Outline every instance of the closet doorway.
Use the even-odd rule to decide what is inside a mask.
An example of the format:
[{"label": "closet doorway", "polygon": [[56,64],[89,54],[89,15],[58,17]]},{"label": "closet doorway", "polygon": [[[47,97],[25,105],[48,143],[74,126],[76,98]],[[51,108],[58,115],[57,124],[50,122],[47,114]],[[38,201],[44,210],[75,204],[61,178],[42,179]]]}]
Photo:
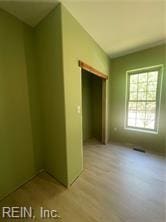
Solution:
[{"label": "closet doorway", "polygon": [[94,139],[101,143],[105,144],[107,143],[106,132],[106,81],[108,77],[104,74],[100,72],[88,65],[81,61],[79,61],[79,65],[81,68],[81,72],[82,94],[82,127],[83,141],[84,143],[92,139]]}]

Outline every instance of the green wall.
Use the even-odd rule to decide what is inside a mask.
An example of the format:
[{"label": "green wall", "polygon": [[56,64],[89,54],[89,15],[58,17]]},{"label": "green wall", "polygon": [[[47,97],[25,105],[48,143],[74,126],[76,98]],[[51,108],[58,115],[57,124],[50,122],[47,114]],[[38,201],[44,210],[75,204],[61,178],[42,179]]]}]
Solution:
[{"label": "green wall", "polygon": [[30,113],[31,118],[32,132],[34,149],[35,165],[36,170],[40,170],[44,168],[43,161],[43,143],[42,130],[41,132],[42,127],[41,112],[40,102],[39,97],[40,99],[39,90],[39,74],[37,73],[36,58],[36,50],[35,45],[36,47],[35,41],[34,34],[34,29],[28,26],[24,26],[24,44],[26,61],[27,69],[27,76],[29,93]]},{"label": "green wall", "polygon": [[35,29],[35,36],[37,60],[37,75],[39,76],[41,112],[42,124],[43,149],[44,155],[44,166],[47,172],[51,174],[58,180],[62,183],[67,186],[68,185],[67,176],[66,143],[65,113],[64,91],[64,87],[62,55],[62,48],[61,15],[61,8],[59,4]]},{"label": "green wall", "polygon": [[[71,184],[79,175],[83,168],[82,140],[82,114],[77,112],[77,106],[81,106],[81,71],[78,65],[78,61],[79,59],[101,71],[105,73],[105,74],[109,74],[109,68],[110,63],[109,58],[104,52],[96,43],[92,38],[80,25],[63,6],[61,6],[62,12],[62,30],[63,60],[64,82],[65,107],[66,127],[66,141],[67,155],[68,183]],[[108,82],[107,80],[106,93],[106,112],[108,107]]]},{"label": "green wall", "polygon": [[88,139],[95,138],[99,141],[101,141],[102,133],[102,79],[86,71],[82,70],[82,115],[83,135],[83,141],[87,141]]},{"label": "green wall", "polygon": [[17,188],[17,187],[30,178],[37,172],[39,163],[38,158],[35,154],[33,144],[30,103],[29,91],[27,77],[30,70],[27,63],[27,58],[29,59],[30,54],[27,54],[27,45],[25,42],[25,37],[27,42],[30,42],[31,29],[27,29],[25,25],[14,17],[5,12],[0,10],[0,82],[0,176],[1,174],[0,183],[0,198]]},{"label": "green wall", "polygon": [[[162,96],[161,101],[160,124],[159,131],[158,135],[147,133],[132,131],[124,129],[125,103],[125,95],[126,75],[126,71],[139,68],[152,66],[162,64],[166,65],[166,46],[163,45],[149,49],[111,60],[111,74],[110,85],[111,83],[110,92],[110,123],[109,121],[110,129],[110,140],[113,141],[132,144],[141,145],[147,149],[151,149],[156,152],[164,152],[164,140],[166,136],[164,123],[166,111],[164,107],[165,107],[166,97],[166,68],[164,67],[163,79]],[[117,127],[117,131],[113,130]]]}]

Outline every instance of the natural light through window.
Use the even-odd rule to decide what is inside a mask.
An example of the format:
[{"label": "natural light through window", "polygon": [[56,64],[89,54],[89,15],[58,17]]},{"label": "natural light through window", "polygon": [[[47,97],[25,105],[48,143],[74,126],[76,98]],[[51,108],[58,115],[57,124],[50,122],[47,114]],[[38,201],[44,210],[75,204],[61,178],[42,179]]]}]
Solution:
[{"label": "natural light through window", "polygon": [[147,70],[143,72],[140,72],[128,73],[128,84],[127,101],[126,108],[127,106],[126,119],[126,126],[129,128],[140,129],[145,130],[156,131],[157,129],[158,110],[159,102],[158,104],[159,98],[159,70]]}]

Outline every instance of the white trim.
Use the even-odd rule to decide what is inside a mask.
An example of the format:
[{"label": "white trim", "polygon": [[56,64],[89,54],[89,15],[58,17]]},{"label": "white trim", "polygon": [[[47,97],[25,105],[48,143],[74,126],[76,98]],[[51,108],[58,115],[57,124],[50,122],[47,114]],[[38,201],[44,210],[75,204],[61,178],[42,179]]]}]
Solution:
[{"label": "white trim", "polygon": [[157,132],[159,129],[159,125],[160,117],[161,103],[162,92],[163,84],[163,78],[164,66],[162,63],[160,66],[161,71],[160,69],[160,76],[161,74],[160,81],[160,87],[159,91],[160,89],[159,99],[158,103],[159,103],[158,115],[157,120],[157,124],[156,122],[157,128]]},{"label": "white trim", "polygon": [[163,64],[159,64],[159,65],[150,66],[141,68],[134,69],[126,71],[127,75],[129,73],[131,73],[139,71],[146,71],[148,68],[148,70],[152,69],[163,68]]},{"label": "white trim", "polygon": [[125,126],[125,130],[134,131],[144,133],[152,134],[156,134],[157,136],[158,132],[158,129],[157,131],[153,130],[146,129],[148,130],[144,129],[135,128],[133,127],[134,128],[126,127]]},{"label": "white trim", "polygon": [[[126,71],[126,80],[125,97],[125,107],[124,128],[126,130],[128,130],[141,132],[154,134],[158,134],[159,128],[160,113],[161,103],[162,88],[163,78],[164,65],[163,64],[159,64],[159,65],[152,66],[140,68]],[[135,127],[131,128],[126,124],[127,122],[127,116],[128,108],[127,110],[128,103],[127,105],[128,97],[128,82],[129,74],[136,73],[134,72],[152,70],[154,69],[158,69],[160,77],[160,82],[158,82],[160,88],[159,89],[159,95],[156,101],[157,101],[159,106],[157,115],[156,124],[156,129],[152,130],[147,129],[142,129]]]},{"label": "white trim", "polygon": [[127,117],[126,119],[127,115],[127,102],[128,94],[127,96],[128,90],[128,75],[129,77],[128,72],[127,70],[126,75],[126,82],[125,95],[125,110],[124,114],[125,112],[124,123],[124,129],[126,129]]}]

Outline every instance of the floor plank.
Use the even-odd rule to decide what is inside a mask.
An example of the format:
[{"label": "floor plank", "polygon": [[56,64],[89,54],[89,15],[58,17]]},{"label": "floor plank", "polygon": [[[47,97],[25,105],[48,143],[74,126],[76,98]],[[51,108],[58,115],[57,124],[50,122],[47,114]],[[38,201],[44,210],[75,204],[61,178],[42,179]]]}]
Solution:
[{"label": "floor plank", "polygon": [[[51,219],[44,220],[39,217],[39,210],[41,206],[47,209],[56,209],[62,218],[56,221],[69,222],[166,222],[166,167],[165,158],[158,155],[147,153],[142,153],[117,145],[110,144],[105,146],[93,142],[84,146],[84,170],[82,174],[70,188],[66,189],[53,178],[44,172],[11,194],[0,203],[0,207],[5,206],[32,206],[36,217],[34,221],[54,221]],[[31,219],[11,220],[0,219],[0,221],[32,221]]]}]

